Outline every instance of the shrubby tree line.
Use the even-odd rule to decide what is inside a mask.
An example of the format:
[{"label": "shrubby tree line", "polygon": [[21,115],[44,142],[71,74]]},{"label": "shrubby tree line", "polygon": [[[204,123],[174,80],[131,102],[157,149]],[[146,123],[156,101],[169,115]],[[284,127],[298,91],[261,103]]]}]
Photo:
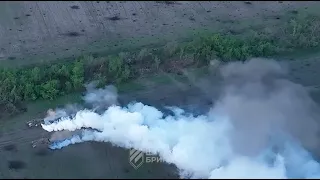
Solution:
[{"label": "shrubby tree line", "polygon": [[81,57],[71,62],[62,62],[31,67],[25,67],[13,69],[0,68],[0,117],[13,115],[26,110],[25,105],[26,102],[42,99],[47,100],[53,100],[60,96],[70,93],[84,90],[84,84],[93,80],[98,80],[100,87],[109,83],[117,84],[122,83],[130,79],[156,73],[160,71],[165,72],[176,72],[183,68],[208,65],[209,61],[215,59],[222,61],[245,60],[251,57],[267,57],[279,53],[299,48],[308,47],[317,47],[320,40],[320,34],[316,30],[320,23],[314,23],[314,19],[310,18],[304,21],[297,19],[289,21],[284,29],[274,34],[260,33],[255,32],[247,38],[243,39],[235,35],[226,35],[214,34],[207,36],[203,36],[190,42],[183,43],[171,42],[162,47],[148,48],[144,48],[136,52],[120,52],[119,54],[106,57],[100,57],[94,58],[90,56]]},{"label": "shrubby tree line", "polygon": [[62,63],[50,65],[43,65],[35,67],[27,67],[19,69],[0,69],[0,81],[2,82],[0,88],[0,115],[5,116],[13,115],[26,110],[24,104],[25,102],[38,100],[40,99],[49,100],[53,100],[58,97],[69,93],[83,90],[83,86],[86,81],[97,79],[104,83],[117,83],[128,79],[130,72],[128,66],[126,66],[117,58],[109,57],[104,59],[98,63],[92,63],[84,60],[87,59],[83,57],[71,63],[62,64]]}]

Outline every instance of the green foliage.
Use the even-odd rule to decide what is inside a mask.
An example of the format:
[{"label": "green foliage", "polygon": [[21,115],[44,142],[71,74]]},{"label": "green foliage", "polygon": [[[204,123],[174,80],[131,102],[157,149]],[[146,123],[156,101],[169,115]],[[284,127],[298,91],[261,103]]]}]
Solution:
[{"label": "green foliage", "polygon": [[156,70],[159,70],[161,62],[161,60],[156,54],[153,59],[154,59],[154,66]]},{"label": "green foliage", "polygon": [[78,61],[75,62],[71,72],[72,72],[71,77],[70,76],[71,83],[74,89],[80,89],[82,86],[84,82],[84,64],[83,62],[78,60]]},{"label": "green foliage", "polygon": [[151,54],[150,50],[146,48],[142,48],[144,49],[141,49],[137,56],[137,60],[141,62],[141,61],[146,60],[146,58],[150,56]]},{"label": "green foliage", "polygon": [[164,47],[164,53],[169,57],[171,57],[176,54],[179,49],[178,50],[179,46],[178,43],[175,41],[167,43]]},{"label": "green foliage", "polygon": [[[6,116],[15,114],[21,111],[23,107],[18,107],[22,102],[38,100],[39,99],[53,100],[62,95],[76,91],[79,91],[83,89],[83,84],[87,81],[95,79],[105,79],[104,83],[120,83],[128,79],[130,75],[130,71],[127,65],[124,64],[122,58],[118,57],[107,58],[102,60],[97,58],[97,63],[85,63],[85,60],[95,59],[91,57],[83,57],[69,64],[57,64],[31,68],[17,69],[0,69],[0,81],[2,82],[0,88],[0,116],[6,115]],[[99,69],[99,71],[95,71],[97,66],[107,66],[104,68]]]},{"label": "green foliage", "polygon": [[132,63],[132,62],[134,58],[129,52],[121,52],[120,51],[119,56],[125,63]]},{"label": "green foliage", "polygon": [[40,97],[44,99],[48,99],[51,100],[55,99],[58,95],[59,91],[59,81],[57,80],[50,80],[50,81],[42,83],[40,87],[41,88],[40,93]]},{"label": "green foliage", "polygon": [[268,41],[261,39],[253,39],[245,41],[241,39],[234,36],[222,36],[218,34],[214,34],[206,37],[202,37],[192,42],[184,47],[184,49],[179,52],[185,52],[194,53],[195,59],[198,63],[204,64],[208,64],[209,61],[213,59],[218,58],[224,61],[239,60],[244,61],[250,57],[257,56],[262,56],[264,57],[272,55],[276,52],[276,48],[272,45],[270,41]]},{"label": "green foliage", "polygon": [[128,79],[130,74],[130,71],[128,66],[124,64],[124,60],[117,56],[110,56],[108,59],[108,71],[107,71],[110,76],[114,76],[113,77],[115,81],[114,82],[118,83],[118,84]]},{"label": "green foliage", "polygon": [[315,47],[319,45],[320,37],[320,33],[318,29],[320,28],[320,20],[317,16],[309,15],[303,15],[291,19],[288,23],[287,21],[285,28],[284,28],[282,36],[279,36],[279,40],[286,42],[287,47],[290,48],[306,48]]}]

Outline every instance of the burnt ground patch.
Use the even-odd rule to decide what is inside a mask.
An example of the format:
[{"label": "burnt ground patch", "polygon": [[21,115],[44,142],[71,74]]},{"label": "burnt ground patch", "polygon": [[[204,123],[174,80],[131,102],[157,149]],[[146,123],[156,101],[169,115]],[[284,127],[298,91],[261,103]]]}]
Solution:
[{"label": "burnt ground patch", "polygon": [[14,170],[18,170],[26,168],[26,166],[27,166],[25,162],[18,160],[10,160],[12,161],[8,161],[8,168]]},{"label": "burnt ground patch", "polygon": [[72,9],[80,9],[79,6],[75,5],[69,7]]},{"label": "burnt ground patch", "polygon": [[113,21],[117,21],[122,20],[127,18],[121,18],[120,16],[116,15],[111,17],[106,17],[107,20]]},{"label": "burnt ground patch", "polygon": [[16,145],[14,144],[8,144],[10,145],[5,145],[3,148],[3,150],[7,151],[16,152],[18,151],[16,150],[18,150]]},{"label": "burnt ground patch", "polygon": [[51,154],[51,151],[47,148],[38,148],[35,152],[34,154],[37,156],[47,156]]},{"label": "burnt ground patch", "polygon": [[169,5],[180,4],[178,2],[174,1],[156,1],[156,3],[165,4],[165,5]]},{"label": "burnt ground patch", "polygon": [[192,17],[189,17],[190,22],[191,21],[195,21],[195,18],[191,16]]},{"label": "burnt ground patch", "polygon": [[83,35],[78,32],[69,32],[67,33],[62,34],[62,35],[70,37],[77,37]]},{"label": "burnt ground patch", "polygon": [[299,12],[297,10],[293,10],[289,12],[292,14],[297,15]]}]

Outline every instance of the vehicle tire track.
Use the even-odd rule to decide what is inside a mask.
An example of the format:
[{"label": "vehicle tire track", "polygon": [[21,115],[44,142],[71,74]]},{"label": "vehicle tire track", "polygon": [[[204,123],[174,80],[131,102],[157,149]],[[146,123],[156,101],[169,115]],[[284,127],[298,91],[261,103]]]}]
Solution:
[{"label": "vehicle tire track", "polygon": [[24,129],[16,131],[5,133],[4,133],[0,139],[0,148],[2,148],[7,145],[12,144],[25,144],[30,143],[34,140],[37,140],[42,137],[46,135],[50,136],[49,135],[49,133],[43,130],[43,132],[42,133],[41,128],[37,129],[33,128],[33,129],[24,128]]}]

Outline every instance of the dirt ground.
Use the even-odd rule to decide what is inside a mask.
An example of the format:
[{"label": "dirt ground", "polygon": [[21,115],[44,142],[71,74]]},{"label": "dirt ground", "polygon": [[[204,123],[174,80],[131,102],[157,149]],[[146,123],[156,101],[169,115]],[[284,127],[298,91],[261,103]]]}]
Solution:
[{"label": "dirt ground", "polygon": [[[129,151],[118,147],[115,147],[108,143],[102,143],[90,142],[73,145],[57,151],[52,151],[46,148],[31,148],[31,141],[46,136],[46,132],[40,129],[28,129],[25,124],[26,119],[16,124],[12,131],[2,133],[0,140],[0,178],[178,178],[177,170],[172,166],[158,163],[150,164],[145,164],[136,171],[129,163]],[[134,100],[143,102],[158,107],[165,105],[176,105],[200,113],[204,113],[212,104],[212,100],[218,95],[219,87],[219,82],[215,76],[207,75],[205,79],[197,80],[197,85],[190,80],[188,84],[181,81],[165,85],[151,87],[143,91],[129,94],[120,95],[119,99],[121,103],[125,104]],[[320,66],[317,56],[306,59],[299,59],[288,61],[292,70],[290,71],[292,80],[306,86],[312,90],[312,95],[315,100],[320,102],[320,92],[317,87],[320,87],[319,72],[317,70]],[[153,82],[145,82],[150,84]]]},{"label": "dirt ground", "polygon": [[95,2],[78,1],[42,2],[2,2],[0,8],[0,54],[1,66],[13,66],[52,60],[59,58],[76,57],[81,54],[104,53],[139,47],[145,45],[175,40],[195,35],[203,31],[231,32],[237,34],[252,30],[267,28],[271,30],[284,24],[286,15],[298,14],[304,11],[320,14],[318,10],[320,3],[313,1],[296,2],[292,1],[255,1],[250,3],[242,1],[182,1],[175,3],[165,3],[161,1],[143,1],[139,2],[129,1],[99,1]]}]

